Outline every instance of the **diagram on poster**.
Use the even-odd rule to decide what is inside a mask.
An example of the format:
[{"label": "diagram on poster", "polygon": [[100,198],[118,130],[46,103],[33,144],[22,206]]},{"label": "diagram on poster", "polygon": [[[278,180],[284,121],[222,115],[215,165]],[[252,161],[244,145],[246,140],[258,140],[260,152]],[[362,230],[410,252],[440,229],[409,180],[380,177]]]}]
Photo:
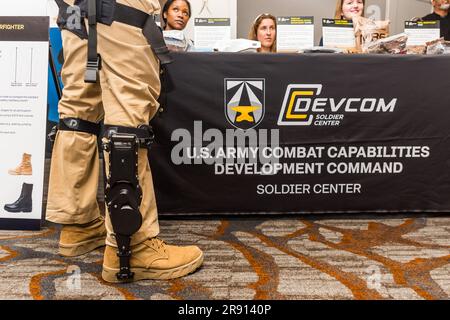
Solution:
[{"label": "diagram on poster", "polygon": [[48,41],[49,17],[0,17],[0,69],[4,72],[0,73],[0,151],[2,158],[0,165],[0,180],[5,187],[0,188],[0,228],[29,229],[39,228],[42,211],[43,182],[44,176],[45,141],[47,113]]},{"label": "diagram on poster", "polygon": [[198,16],[202,16],[202,14],[208,14],[209,16],[213,15],[212,12],[209,7],[210,3],[211,0],[202,0],[202,6],[200,12],[199,11]]},{"label": "diagram on poster", "polygon": [[33,80],[33,74],[33,70],[36,69],[36,65],[33,65],[33,59],[35,59],[36,52],[36,48],[32,47],[28,48],[15,46],[15,48],[12,48],[10,55],[14,57],[14,62],[12,66],[13,70],[12,69],[13,78],[11,84],[12,87],[20,87],[24,86],[29,87],[37,87],[37,82]]}]

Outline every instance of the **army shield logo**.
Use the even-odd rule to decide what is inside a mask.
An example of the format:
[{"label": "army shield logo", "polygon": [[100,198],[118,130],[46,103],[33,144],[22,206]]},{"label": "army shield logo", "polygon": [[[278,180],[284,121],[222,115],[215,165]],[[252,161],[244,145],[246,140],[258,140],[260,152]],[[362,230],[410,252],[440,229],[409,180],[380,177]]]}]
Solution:
[{"label": "army shield logo", "polygon": [[225,114],[227,119],[231,125],[238,129],[246,130],[254,128],[263,120],[265,112],[265,79],[225,79]]}]

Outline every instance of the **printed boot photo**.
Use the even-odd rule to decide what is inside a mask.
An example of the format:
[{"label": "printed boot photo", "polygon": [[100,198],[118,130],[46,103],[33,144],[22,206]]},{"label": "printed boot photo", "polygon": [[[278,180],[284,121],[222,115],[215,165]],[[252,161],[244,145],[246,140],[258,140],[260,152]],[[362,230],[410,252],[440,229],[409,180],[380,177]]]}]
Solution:
[{"label": "printed boot photo", "polygon": [[22,157],[22,162],[14,169],[12,169],[8,170],[8,174],[13,175],[32,175],[31,155],[31,154],[24,153]]},{"label": "printed boot photo", "polygon": [[22,212],[27,213],[32,211],[32,198],[33,184],[29,184],[23,183],[21,193],[19,197],[14,203],[4,205],[4,209],[5,211],[13,213],[17,213]]}]

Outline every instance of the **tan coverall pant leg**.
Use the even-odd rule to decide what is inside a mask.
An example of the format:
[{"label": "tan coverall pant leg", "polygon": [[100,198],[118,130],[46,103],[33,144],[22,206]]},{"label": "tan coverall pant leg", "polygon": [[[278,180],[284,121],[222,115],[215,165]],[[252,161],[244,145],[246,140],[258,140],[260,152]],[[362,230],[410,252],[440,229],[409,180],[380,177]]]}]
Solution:
[{"label": "tan coverall pant leg", "polygon": [[[143,34],[141,29],[120,23],[115,22],[110,26],[97,24],[98,38],[98,51],[102,58],[102,67],[100,74],[101,99],[103,104],[104,114],[104,121],[106,125],[116,125],[136,128],[140,125],[147,124],[156,113],[159,106],[157,100],[160,94],[159,63],[157,59]],[[152,178],[146,149],[140,149],[138,165],[139,174],[139,183],[142,189],[143,197],[140,209],[143,219],[143,223],[140,229],[131,239],[131,245],[135,245],[158,235],[159,229],[157,210]],[[158,0],[118,0],[117,2],[151,14],[160,10]],[[70,52],[83,51],[83,55],[77,52],[83,61],[82,68],[78,65],[71,67],[65,64],[64,68],[81,69],[83,78],[86,63],[87,41],[78,40],[76,46],[72,41],[63,50]],[[116,246],[111,221],[107,212],[106,219],[107,236],[106,243],[111,246]],[[108,162],[108,153],[105,152],[106,173],[109,173]],[[61,219],[54,218],[57,214],[51,216],[53,222],[64,223]],[[56,202],[61,203],[69,199],[60,197]],[[86,167],[78,167],[78,170],[84,172]],[[70,98],[77,99],[71,93],[67,93]],[[75,187],[80,190],[80,185],[76,183]],[[96,96],[98,92],[94,90],[92,94]],[[95,179],[99,178],[97,172]],[[91,186],[90,191],[94,191]],[[90,196],[89,192],[85,194]],[[63,213],[62,215],[71,215]]]},{"label": "tan coverall pant leg", "polygon": [[[100,216],[99,206],[97,202],[97,195],[99,172],[99,157],[97,145],[97,137],[87,133],[71,131],[58,131],[54,142],[51,163],[46,219],[55,223],[64,224],[87,224]],[[87,41],[66,30],[62,30],[62,34],[64,53],[64,63],[61,74],[64,87],[62,97],[59,103],[58,108],[60,118],[72,117],[98,123],[103,119],[103,111],[100,84],[85,84],[84,79],[84,72],[86,68],[87,46]]]}]

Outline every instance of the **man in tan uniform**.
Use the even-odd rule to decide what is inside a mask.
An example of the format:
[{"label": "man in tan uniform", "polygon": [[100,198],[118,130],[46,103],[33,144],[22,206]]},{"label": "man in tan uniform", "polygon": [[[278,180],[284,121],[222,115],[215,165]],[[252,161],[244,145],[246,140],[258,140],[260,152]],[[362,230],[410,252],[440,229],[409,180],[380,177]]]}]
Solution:
[{"label": "man in tan uniform", "polygon": [[[63,225],[60,238],[60,253],[64,256],[78,256],[89,252],[106,244],[102,275],[104,280],[110,282],[134,281],[144,279],[171,279],[186,275],[194,271],[203,263],[203,252],[196,246],[179,247],[167,245],[157,237],[159,233],[158,216],[152,178],[147,156],[148,150],[138,141],[149,141],[151,134],[147,136],[149,121],[155,116],[159,105],[157,100],[160,93],[160,63],[141,27],[120,22],[119,16],[126,16],[127,11],[148,14],[151,20],[153,14],[160,12],[159,0],[96,0],[108,2],[127,10],[121,13],[115,7],[116,20],[109,25],[99,22],[96,26],[98,52],[101,57],[101,66],[99,72],[99,82],[85,83],[86,60],[88,55],[88,41],[81,30],[70,30],[63,15],[74,11],[67,8],[86,7],[91,0],[58,0],[65,62],[62,69],[63,93],[59,106],[60,121],[53,148],[46,219]],[[97,145],[98,123],[103,119],[106,128],[114,128],[102,138],[108,183],[106,191],[107,213],[105,222],[101,215],[97,198],[99,170],[99,153]],[[93,29],[89,23],[89,34]],[[85,25],[82,18],[82,29]]]}]

